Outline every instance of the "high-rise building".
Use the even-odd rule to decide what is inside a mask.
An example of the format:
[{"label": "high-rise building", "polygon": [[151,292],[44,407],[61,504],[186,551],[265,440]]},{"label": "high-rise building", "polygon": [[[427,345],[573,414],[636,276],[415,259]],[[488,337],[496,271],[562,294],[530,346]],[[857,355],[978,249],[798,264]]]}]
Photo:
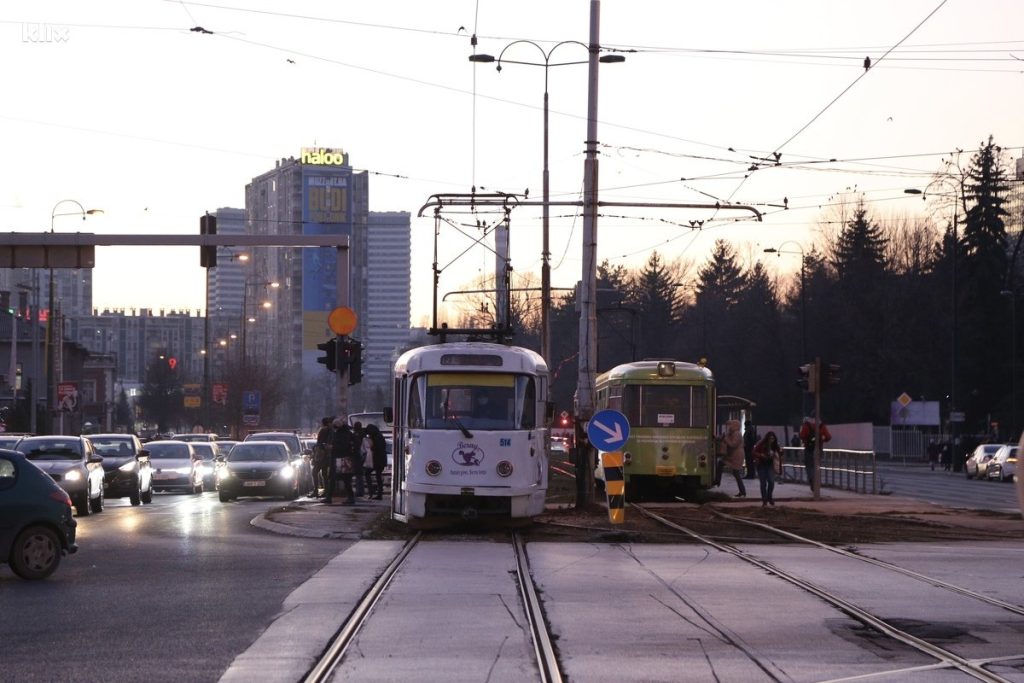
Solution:
[{"label": "high-rise building", "polygon": [[[311,416],[329,415],[334,408],[335,380],[316,359],[322,354],[317,345],[334,335],[327,323],[329,313],[340,304],[337,293],[338,254],[349,260],[348,305],[357,314],[357,328],[351,335],[364,343],[364,381],[350,392],[352,407],[361,408],[368,404],[377,407],[390,391],[390,360],[396,348],[407,341],[409,321],[409,214],[388,212],[370,220],[368,174],[351,168],[347,154],[336,148],[303,149],[299,158],[281,159],[272,170],[253,179],[246,189],[246,231],[253,234],[343,234],[351,237],[347,254],[332,247],[255,249],[247,268],[243,296],[251,302],[265,291],[271,306],[250,311],[257,321],[246,326],[247,356],[270,364],[288,378],[288,400],[273,418],[278,425],[306,424]],[[272,281],[280,286],[273,291],[265,290]]]}]

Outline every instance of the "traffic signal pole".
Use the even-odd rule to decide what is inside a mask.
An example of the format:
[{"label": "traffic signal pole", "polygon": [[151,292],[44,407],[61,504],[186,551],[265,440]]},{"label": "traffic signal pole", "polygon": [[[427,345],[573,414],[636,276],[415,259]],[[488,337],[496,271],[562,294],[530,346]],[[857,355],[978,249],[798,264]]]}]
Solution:
[{"label": "traffic signal pole", "polygon": [[813,459],[814,460],[813,497],[815,501],[820,500],[822,451],[821,428],[822,424],[821,409],[821,394],[823,382],[821,357],[816,357],[814,363],[814,375],[816,380],[814,388],[815,420],[815,443]]},{"label": "traffic signal pole", "polygon": [[[348,245],[337,247],[337,260],[336,279],[337,307],[348,307],[350,302],[350,261]],[[346,377],[347,365],[336,362],[336,416],[343,416],[347,418],[349,410],[349,385]],[[335,346],[336,352],[340,354],[341,338]]]}]

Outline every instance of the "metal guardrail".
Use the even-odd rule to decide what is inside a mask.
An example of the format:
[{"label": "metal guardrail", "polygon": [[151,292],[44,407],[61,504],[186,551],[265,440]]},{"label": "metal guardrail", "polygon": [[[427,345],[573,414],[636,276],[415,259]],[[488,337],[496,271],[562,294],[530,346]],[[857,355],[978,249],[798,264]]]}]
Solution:
[{"label": "metal guardrail", "polygon": [[[828,487],[863,493],[877,494],[876,457],[875,452],[843,449],[824,449],[822,453],[821,472],[821,487]],[[781,480],[785,482],[794,482],[808,484],[804,462],[804,449],[800,447],[783,447]]]}]

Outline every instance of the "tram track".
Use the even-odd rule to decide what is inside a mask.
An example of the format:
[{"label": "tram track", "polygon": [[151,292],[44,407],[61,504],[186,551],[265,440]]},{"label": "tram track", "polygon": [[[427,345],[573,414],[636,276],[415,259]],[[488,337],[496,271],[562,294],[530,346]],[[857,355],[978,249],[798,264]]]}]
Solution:
[{"label": "tram track", "polygon": [[[349,616],[332,638],[322,655],[303,679],[303,683],[324,683],[332,680],[364,625],[371,619],[374,610],[422,540],[423,532],[419,532],[406,543],[353,609]],[[548,629],[539,596],[531,574],[526,544],[518,533],[511,531],[510,546],[514,555],[515,577],[522,608],[526,618],[526,630],[532,643],[536,666],[541,683],[561,683],[563,680],[551,634]]]},{"label": "tram track", "polygon": [[[630,507],[646,517],[702,543],[759,568],[817,597],[866,626],[870,627],[887,636],[938,660],[939,665],[927,668],[954,668],[978,680],[994,682],[1007,683],[1007,679],[984,668],[985,663],[996,662],[997,658],[983,660],[967,658],[906,631],[880,617],[826,589],[754,555],[695,531],[653,512],[641,505],[630,503]],[[1019,606],[991,599],[942,581],[903,569],[904,574],[922,580],[936,587],[970,597],[979,597],[989,604],[1019,614]],[[898,566],[874,560],[872,564],[888,569],[892,569]],[[788,533],[760,523],[754,523],[766,531]],[[800,539],[830,550],[840,550],[806,539]],[[853,559],[862,560],[872,559],[841,551]],[[732,522],[742,522],[738,517]]]}]

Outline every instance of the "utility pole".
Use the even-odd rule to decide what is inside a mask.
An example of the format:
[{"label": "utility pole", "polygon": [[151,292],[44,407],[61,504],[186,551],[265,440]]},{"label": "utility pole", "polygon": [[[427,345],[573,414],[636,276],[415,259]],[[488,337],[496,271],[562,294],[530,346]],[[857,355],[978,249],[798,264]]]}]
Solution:
[{"label": "utility pole", "polygon": [[577,401],[575,408],[575,440],[577,476],[577,508],[588,508],[594,502],[593,468],[594,452],[585,436],[586,425],[594,414],[594,391],[596,347],[597,191],[598,184],[597,127],[600,4],[599,0],[590,0],[590,25],[587,132],[584,167],[584,194],[582,270],[579,297],[580,308]]}]

